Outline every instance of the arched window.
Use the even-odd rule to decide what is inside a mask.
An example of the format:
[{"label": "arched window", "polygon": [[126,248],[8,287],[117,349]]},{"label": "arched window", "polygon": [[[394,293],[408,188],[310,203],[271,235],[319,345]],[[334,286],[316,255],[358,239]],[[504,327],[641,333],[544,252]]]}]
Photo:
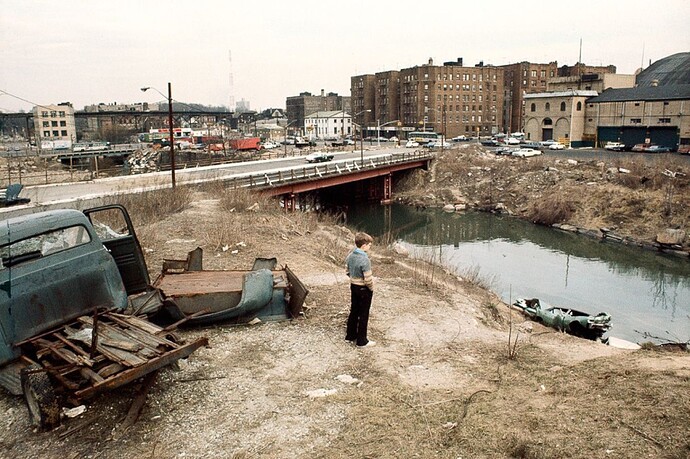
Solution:
[{"label": "arched window", "polygon": [[547,102],[545,105],[545,111],[550,111],[550,103]]},{"label": "arched window", "polygon": [[532,103],[530,108],[531,112],[535,112],[536,110],[536,104],[534,103]]},{"label": "arched window", "polygon": [[564,112],[565,110],[566,112],[566,104],[565,102],[561,102],[560,107],[560,111]]},{"label": "arched window", "polygon": [[543,123],[543,125],[547,126],[552,125],[552,120],[549,118],[544,118]]},{"label": "arched window", "polygon": [[581,111],[582,107],[582,103],[580,102],[578,102],[576,108],[577,111]]}]

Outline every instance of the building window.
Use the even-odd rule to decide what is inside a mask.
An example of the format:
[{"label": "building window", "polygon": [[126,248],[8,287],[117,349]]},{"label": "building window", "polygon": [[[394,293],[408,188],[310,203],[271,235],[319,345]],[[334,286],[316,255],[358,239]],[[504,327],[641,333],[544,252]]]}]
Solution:
[{"label": "building window", "polygon": [[49,116],[49,112],[47,111],[42,111],[41,114],[42,117],[47,117]]},{"label": "building window", "polygon": [[582,104],[579,100],[576,107],[577,112],[582,110]]},{"label": "building window", "polygon": [[49,127],[49,122],[47,121],[43,121],[42,123],[42,127]]},{"label": "building window", "polygon": [[50,131],[44,131],[43,133],[43,137],[50,137]]},{"label": "building window", "polygon": [[62,120],[60,122],[60,126],[62,127],[66,127],[66,121]]},{"label": "building window", "polygon": [[53,130],[52,132],[54,137],[58,137],[59,135],[59,131],[57,130]]},{"label": "building window", "polygon": [[566,104],[565,102],[561,102],[560,107],[560,111],[566,111]]},{"label": "building window", "polygon": [[62,130],[61,132],[61,136],[66,137],[68,135],[66,130]]},{"label": "building window", "polygon": [[59,117],[63,117],[64,119],[65,115],[65,112],[63,111],[59,111]]},{"label": "building window", "polygon": [[634,124],[638,124],[641,123],[641,118],[631,118],[630,122]]},{"label": "building window", "polygon": [[530,107],[530,111],[533,112],[537,111],[536,110],[536,104],[534,103],[532,103]]},{"label": "building window", "polygon": [[537,75],[537,71],[536,70],[532,70],[531,72],[531,76],[534,77],[538,76]]},{"label": "building window", "polygon": [[50,116],[54,118],[55,117],[57,116],[57,112],[55,111],[51,111],[50,114]]},{"label": "building window", "polygon": [[671,119],[669,118],[659,118],[659,123],[670,123],[671,121]]},{"label": "building window", "polygon": [[544,118],[543,123],[543,125],[547,126],[552,125],[552,120],[549,118]]},{"label": "building window", "polygon": [[545,103],[545,111],[550,111],[550,103],[546,102],[548,103]]},{"label": "building window", "polygon": [[58,122],[56,121],[52,121],[51,124],[52,127],[56,127],[58,126]]}]

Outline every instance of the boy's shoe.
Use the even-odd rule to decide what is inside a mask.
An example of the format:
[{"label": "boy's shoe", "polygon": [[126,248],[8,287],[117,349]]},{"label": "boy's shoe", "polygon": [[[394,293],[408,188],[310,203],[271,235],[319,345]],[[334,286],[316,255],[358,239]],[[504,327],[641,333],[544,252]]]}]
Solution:
[{"label": "boy's shoe", "polygon": [[369,340],[366,345],[358,346],[359,347],[371,347],[376,345],[376,342],[372,340]]}]

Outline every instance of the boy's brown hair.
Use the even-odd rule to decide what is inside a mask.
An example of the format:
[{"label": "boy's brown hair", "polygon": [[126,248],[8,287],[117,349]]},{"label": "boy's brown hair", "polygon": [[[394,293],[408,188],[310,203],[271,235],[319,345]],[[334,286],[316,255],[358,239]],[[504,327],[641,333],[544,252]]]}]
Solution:
[{"label": "boy's brown hair", "polygon": [[373,237],[366,233],[362,232],[359,232],[355,234],[355,245],[359,248],[360,248],[365,244],[374,242],[373,241]]}]

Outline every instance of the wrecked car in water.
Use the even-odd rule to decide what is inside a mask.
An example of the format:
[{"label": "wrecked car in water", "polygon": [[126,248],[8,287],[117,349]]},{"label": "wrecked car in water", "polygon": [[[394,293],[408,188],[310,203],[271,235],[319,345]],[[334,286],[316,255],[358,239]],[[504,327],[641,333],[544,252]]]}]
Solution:
[{"label": "wrecked car in water", "polygon": [[519,299],[512,305],[517,309],[521,311],[533,320],[541,322],[545,325],[570,334],[583,338],[594,340],[600,339],[611,327],[611,316],[603,312],[593,315],[580,311],[565,307],[549,306],[542,306],[540,301],[536,297],[531,299]]}]

